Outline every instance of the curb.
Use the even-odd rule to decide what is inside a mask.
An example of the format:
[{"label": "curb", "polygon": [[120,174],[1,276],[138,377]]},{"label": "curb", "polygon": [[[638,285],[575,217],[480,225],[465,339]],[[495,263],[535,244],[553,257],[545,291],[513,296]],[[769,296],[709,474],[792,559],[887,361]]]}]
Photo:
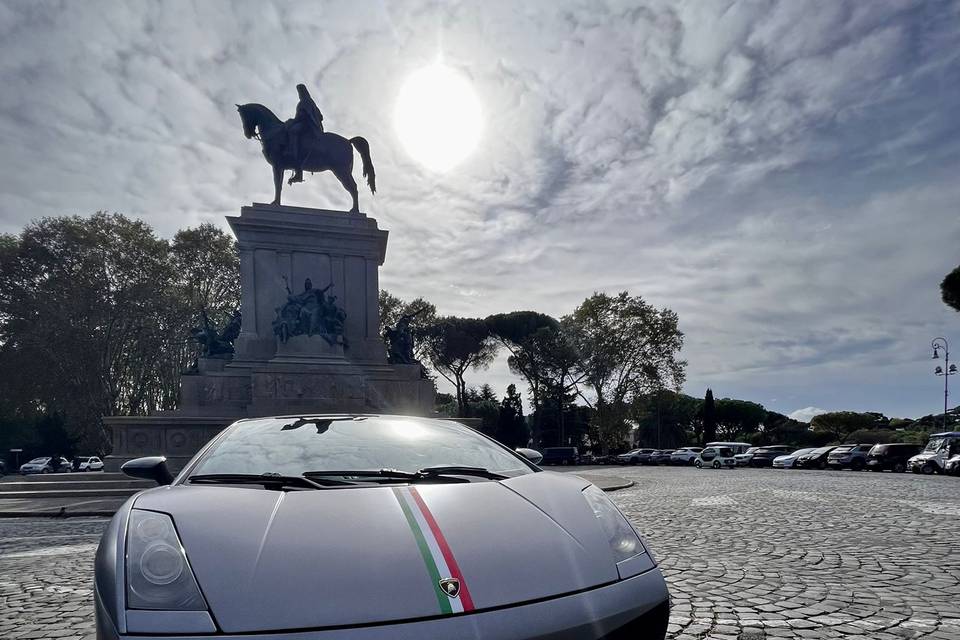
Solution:
[{"label": "curb", "polygon": [[66,489],[38,490],[0,491],[0,500],[7,499],[31,499],[68,498],[130,497],[148,487],[142,488],[102,489],[76,489],[72,490]]},{"label": "curb", "polygon": [[115,514],[115,510],[106,510],[68,511],[62,509],[59,511],[42,511],[38,512],[22,511],[0,511],[0,518],[59,518],[82,517],[111,517]]},{"label": "curb", "polygon": [[636,485],[635,481],[630,480],[620,484],[603,486],[601,489],[606,492],[611,492],[632,487]]}]

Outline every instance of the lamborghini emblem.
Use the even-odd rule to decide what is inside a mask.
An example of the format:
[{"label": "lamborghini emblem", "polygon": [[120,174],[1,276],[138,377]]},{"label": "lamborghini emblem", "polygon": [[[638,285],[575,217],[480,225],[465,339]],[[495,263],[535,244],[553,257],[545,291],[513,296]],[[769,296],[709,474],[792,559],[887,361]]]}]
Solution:
[{"label": "lamborghini emblem", "polygon": [[439,580],[439,585],[448,596],[454,598],[458,598],[460,591],[460,581],[456,578],[447,578]]}]

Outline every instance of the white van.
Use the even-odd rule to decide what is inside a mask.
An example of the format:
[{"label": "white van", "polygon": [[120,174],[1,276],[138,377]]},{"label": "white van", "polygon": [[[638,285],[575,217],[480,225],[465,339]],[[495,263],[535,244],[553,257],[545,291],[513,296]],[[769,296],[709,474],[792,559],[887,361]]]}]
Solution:
[{"label": "white van", "polygon": [[705,447],[726,447],[732,449],[735,455],[744,453],[755,445],[749,443],[739,442],[710,442],[705,445]]},{"label": "white van", "polygon": [[914,473],[932,474],[945,472],[947,460],[953,456],[960,454],[960,432],[955,431],[930,434],[927,445],[922,452],[910,458],[907,463],[908,468]]}]

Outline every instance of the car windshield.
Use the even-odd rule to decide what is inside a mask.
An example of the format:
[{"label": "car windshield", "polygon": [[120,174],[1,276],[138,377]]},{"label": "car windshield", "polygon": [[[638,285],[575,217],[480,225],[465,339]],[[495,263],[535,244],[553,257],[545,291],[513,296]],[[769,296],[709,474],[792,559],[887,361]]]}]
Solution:
[{"label": "car windshield", "polygon": [[947,442],[947,438],[934,438],[929,440],[924,450],[928,452],[936,452],[942,449]]},{"label": "car windshield", "polygon": [[204,456],[191,475],[223,474],[280,474],[286,476],[297,476],[310,471],[347,471],[393,469],[413,471],[432,466],[481,467],[500,474],[513,476],[532,472],[533,468],[504,448],[462,425],[451,421],[395,417],[371,417],[322,419],[289,417],[252,420],[239,423]]},{"label": "car windshield", "polygon": [[810,453],[811,453],[815,450],[807,447],[806,449],[802,449],[794,452],[789,455],[796,456],[804,455]]},{"label": "car windshield", "polygon": [[50,457],[40,457],[42,458],[37,458],[30,460],[29,464],[45,464],[50,461]]}]

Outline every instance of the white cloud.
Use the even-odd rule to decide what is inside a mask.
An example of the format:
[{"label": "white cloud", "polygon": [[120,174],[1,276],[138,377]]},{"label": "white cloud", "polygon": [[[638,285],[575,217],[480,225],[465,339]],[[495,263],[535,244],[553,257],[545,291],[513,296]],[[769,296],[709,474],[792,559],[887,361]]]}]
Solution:
[{"label": "white cloud", "polygon": [[[927,412],[926,380],[913,367],[914,350],[957,325],[937,296],[938,279],[956,264],[959,141],[956,134],[960,29],[956,6],[939,9],[901,2],[745,2],[728,5],[662,0],[645,3],[384,3],[380,4],[235,2],[53,3],[0,2],[0,231],[14,232],[33,217],[109,209],[144,218],[166,236],[184,226],[235,214],[240,204],[272,198],[270,175],[257,144],[242,137],[233,103],[261,101],[282,117],[293,115],[296,82],[309,84],[330,130],[369,139],[380,187],[376,198],[362,190],[360,204],[391,232],[381,282],[399,296],[431,298],[443,313],[479,315],[527,307],[562,316],[594,290],[627,290],[678,311],[687,341],[689,391],[699,396],[708,385],[722,396],[776,398],[774,409],[809,402],[906,414]],[[474,82],[487,121],[477,154],[448,174],[431,174],[407,157],[393,128],[394,101],[406,74],[433,61],[438,53]],[[285,203],[344,209],[350,201],[331,175],[321,173],[284,192]],[[508,374],[501,364],[472,378],[504,386]]]},{"label": "white cloud", "polygon": [[811,406],[794,411],[787,416],[790,418],[805,423],[809,423],[815,416],[827,413],[826,410]]}]

